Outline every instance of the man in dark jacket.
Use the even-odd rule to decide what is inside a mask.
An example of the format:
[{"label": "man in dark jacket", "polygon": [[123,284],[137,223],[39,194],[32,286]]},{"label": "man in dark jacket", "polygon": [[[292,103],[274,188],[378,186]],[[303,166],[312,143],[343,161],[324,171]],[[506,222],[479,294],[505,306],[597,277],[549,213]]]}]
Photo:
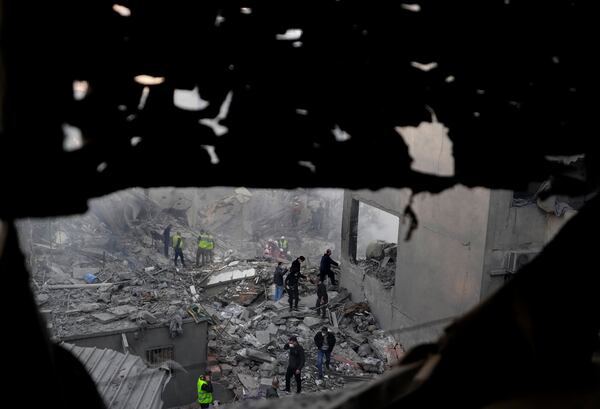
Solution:
[{"label": "man in dark jacket", "polygon": [[163,236],[164,248],[165,257],[169,258],[169,248],[171,243],[171,239],[170,237],[172,225],[170,223],[165,229],[163,232]]},{"label": "man in dark jacket", "polygon": [[287,271],[287,269],[282,266],[282,262],[279,261],[274,273],[274,283],[276,287],[275,290],[274,301],[278,301],[283,296],[284,284],[284,276]]},{"label": "man in dark jacket", "polygon": [[320,264],[320,279],[323,281],[326,276],[328,276],[332,285],[337,285],[333,271],[331,269],[331,265],[338,266],[340,264],[331,259],[331,250],[327,249],[325,254],[322,256]]},{"label": "man in dark jacket", "polygon": [[330,361],[331,353],[336,343],[336,339],[333,333],[328,331],[328,327],[323,327],[321,331],[316,334],[314,338],[314,342],[318,349],[317,359],[317,363],[319,378],[323,378],[323,371],[322,367],[323,363],[323,359],[325,358],[326,369],[330,369]]},{"label": "man in dark jacket", "polygon": [[327,304],[328,304],[328,297],[327,290],[325,284],[325,278],[319,278],[319,283],[317,287],[317,294],[316,309],[317,315],[322,314],[322,318],[326,318],[326,307],[320,307]]},{"label": "man in dark jacket", "polygon": [[301,393],[301,369],[303,368],[305,361],[305,356],[303,348],[299,344],[295,336],[291,336],[288,343],[284,347],[285,350],[289,350],[289,359],[286,374],[286,384],[285,391],[289,393],[290,391],[290,384],[292,375],[294,376],[297,387],[297,393]]},{"label": "man in dark jacket", "polygon": [[300,268],[301,262],[305,261],[305,257],[300,256],[293,262],[290,268],[290,271],[285,280],[285,287],[288,292],[289,299],[290,311],[293,309],[298,310],[299,296],[298,283],[299,285],[299,279],[302,278],[306,279],[306,277],[300,273]]}]

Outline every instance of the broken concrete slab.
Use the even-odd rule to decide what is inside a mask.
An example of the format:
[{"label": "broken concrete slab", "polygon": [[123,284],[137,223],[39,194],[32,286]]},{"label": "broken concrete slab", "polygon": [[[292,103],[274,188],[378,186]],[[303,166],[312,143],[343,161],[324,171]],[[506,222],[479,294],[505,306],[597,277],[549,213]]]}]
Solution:
[{"label": "broken concrete slab", "polygon": [[96,303],[83,303],[78,306],[77,309],[83,312],[88,312],[95,311],[99,309],[100,309],[100,304]]},{"label": "broken concrete slab", "polygon": [[115,307],[113,308],[109,308],[107,311],[112,314],[118,317],[119,318],[123,318],[130,315],[138,310],[137,307],[130,305],[124,305],[122,306]]},{"label": "broken concrete slab", "polygon": [[278,330],[278,329],[277,325],[272,322],[271,321],[265,331],[273,335],[277,334]]},{"label": "broken concrete slab", "polygon": [[98,321],[103,324],[109,323],[117,320],[121,319],[115,315],[111,313],[105,312],[99,312],[101,313],[97,313],[91,314],[92,317]]},{"label": "broken concrete slab", "polygon": [[255,361],[262,362],[271,363],[276,362],[276,359],[272,356],[264,352],[247,348],[245,352],[246,357]]},{"label": "broken concrete slab", "polygon": [[258,340],[260,344],[266,345],[266,344],[270,343],[271,339],[271,333],[267,331],[256,331],[255,334],[256,339]]},{"label": "broken concrete slab", "polygon": [[273,380],[272,377],[268,376],[270,377],[262,377],[260,380],[260,389],[263,391],[269,389],[272,385]]},{"label": "broken concrete slab", "polygon": [[221,363],[220,365],[222,374],[223,376],[227,376],[230,375],[233,369],[234,368],[230,365],[225,363]]},{"label": "broken concrete slab", "polygon": [[381,338],[370,338],[368,342],[377,357],[385,363],[389,365],[393,365],[399,362],[404,353],[403,349],[399,344],[393,337],[388,335]]},{"label": "broken concrete slab", "polygon": [[323,324],[323,320],[320,318],[313,317],[307,316],[309,317],[305,317],[303,321],[304,325],[305,325],[310,328],[322,325]]},{"label": "broken concrete slab", "polygon": [[140,318],[144,320],[150,324],[154,324],[158,322],[158,320],[154,315],[147,311],[140,311],[138,315],[138,318]]},{"label": "broken concrete slab", "polygon": [[211,286],[221,284],[246,278],[253,277],[256,275],[256,269],[251,268],[244,270],[238,270],[224,271],[217,274],[213,274],[208,280],[206,286]]},{"label": "broken concrete slab", "polygon": [[117,272],[117,277],[118,275],[119,280],[132,280],[136,278],[136,276],[133,272],[127,271],[123,271],[121,272]]},{"label": "broken concrete slab", "polygon": [[379,359],[372,357],[368,357],[363,359],[363,360],[359,362],[360,367],[366,372],[377,373],[383,373],[384,369],[384,367],[383,362]]},{"label": "broken concrete slab", "polygon": [[250,334],[245,334],[244,339],[243,337],[244,342],[245,342],[255,347],[256,348],[260,348],[264,346],[264,343],[260,342],[254,335]]},{"label": "broken concrete slab", "polygon": [[38,305],[42,305],[49,301],[49,296],[46,294],[39,294],[36,296],[36,300]]},{"label": "broken concrete slab", "polygon": [[237,376],[240,381],[245,388],[250,391],[256,391],[259,387],[259,382],[256,378],[255,376],[250,375],[241,373],[237,373]]}]

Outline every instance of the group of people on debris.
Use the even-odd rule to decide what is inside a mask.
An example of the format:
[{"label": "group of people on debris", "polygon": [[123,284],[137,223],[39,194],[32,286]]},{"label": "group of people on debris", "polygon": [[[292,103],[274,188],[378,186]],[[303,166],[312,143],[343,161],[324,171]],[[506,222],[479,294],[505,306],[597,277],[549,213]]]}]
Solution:
[{"label": "group of people on debris", "polygon": [[[274,273],[274,279],[275,289],[274,300],[277,301],[281,299],[285,290],[288,293],[290,310],[298,310],[299,296],[299,290],[298,288],[300,279],[306,279],[307,277],[300,273],[301,264],[305,261],[305,256],[301,256],[293,261],[289,269],[283,267],[282,262],[279,261]],[[328,278],[331,285],[337,285],[334,272],[332,271],[331,266],[339,266],[340,264],[331,258],[331,250],[327,249],[324,255],[321,257],[319,278],[317,286],[317,295],[316,308],[317,314],[321,314],[323,318],[325,318],[328,301],[327,289],[325,283]]]},{"label": "group of people on debris", "polygon": [[[215,244],[214,238],[210,232],[204,230],[200,230],[197,241],[196,256],[196,266],[198,267],[213,262],[213,259]],[[184,241],[180,231],[171,237],[171,233],[172,225],[169,224],[163,232],[164,253],[166,257],[169,257],[169,247],[172,247],[174,251],[174,260],[175,266],[178,266],[178,258],[181,262],[182,266],[185,267],[184,254],[183,256]]]},{"label": "group of people on debris", "polygon": [[[288,342],[284,347],[285,350],[289,350],[288,365],[285,377],[286,382],[284,391],[288,393],[291,392],[291,379],[293,375],[296,385],[296,389],[297,393],[301,393],[301,371],[305,363],[305,355],[303,347],[300,345],[296,336],[290,336]],[[323,368],[323,362],[328,371],[330,368],[331,355],[336,342],[335,334],[325,326],[314,336],[313,340],[317,351],[317,360],[316,364],[318,371],[318,378],[322,379],[324,375]],[[273,392],[270,397],[277,397],[277,395],[273,396]],[[266,396],[269,397],[269,391]],[[277,379],[273,379],[278,383]],[[275,384],[272,388],[276,388]]]},{"label": "group of people on debris", "polygon": [[[295,381],[297,393],[301,393],[302,387],[302,381],[301,372],[305,364],[305,353],[296,336],[290,336],[287,343],[283,348],[288,351],[288,364],[285,376],[285,387],[284,392],[291,393],[291,382],[293,377]],[[318,378],[322,379],[324,375],[323,364],[329,371],[332,352],[336,343],[336,337],[325,325],[314,337],[313,341],[317,350],[317,359],[316,364],[318,371]],[[213,386],[211,382],[210,372],[207,372],[200,376],[197,383],[198,396],[197,401],[201,408],[206,409],[214,402],[213,393]],[[268,399],[279,398],[279,381],[277,377],[273,377],[272,384],[266,391],[264,396]]]}]

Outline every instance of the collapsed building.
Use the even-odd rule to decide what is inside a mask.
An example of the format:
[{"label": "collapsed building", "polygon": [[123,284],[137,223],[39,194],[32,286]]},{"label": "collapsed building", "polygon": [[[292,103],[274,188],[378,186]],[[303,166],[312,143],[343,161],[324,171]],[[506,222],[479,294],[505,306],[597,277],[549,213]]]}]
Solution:
[{"label": "collapsed building", "polygon": [[[436,195],[413,195],[410,191],[389,189],[378,191],[346,191],[344,197],[342,241],[342,258],[345,267],[341,283],[352,293],[353,299],[368,301],[382,327],[393,332],[401,343],[407,347],[437,339],[448,324],[496,291],[522,267],[535,258],[560,229],[593,195],[585,195],[573,198],[553,195],[541,200],[540,195],[547,183],[531,183],[528,191],[473,189],[457,186]],[[359,235],[359,203],[365,203],[396,216],[402,221],[398,230],[397,243],[373,243],[368,251],[371,259],[378,259],[375,266],[357,262],[357,239]],[[452,173],[454,165],[448,140],[439,124],[422,124],[418,129],[408,129],[407,133],[421,133],[410,146],[420,172],[432,174]],[[566,160],[572,174],[583,181],[580,157]],[[397,262],[386,268],[380,268],[386,256]],[[379,277],[376,273],[394,275],[393,286],[389,278]],[[413,220],[409,211],[418,216]],[[364,274],[372,269],[376,274]]]},{"label": "collapsed building", "polygon": [[[239,189],[149,191],[133,190],[118,193],[91,203],[90,212],[82,216],[44,221],[26,220],[20,222],[21,246],[25,249],[37,302],[53,340],[72,346],[94,377],[110,383],[97,369],[104,356],[112,355],[111,361],[120,362],[114,352],[139,357],[138,367],[159,368],[167,379],[161,378],[160,386],[150,388],[152,396],[121,397],[114,394],[104,398],[116,408],[126,398],[125,408],[148,399],[159,407],[180,407],[195,401],[197,378],[209,369],[217,386],[215,396],[221,402],[261,398],[275,376],[282,377],[285,373],[286,354],[281,348],[289,336],[296,335],[307,350],[307,363],[317,360],[311,340],[323,325],[330,326],[339,340],[333,358],[333,371],[319,380],[312,364],[308,364],[304,377],[306,391],[335,390],[354,383],[371,380],[398,362],[405,350],[395,339],[384,332],[367,304],[352,302],[346,289],[331,287],[327,320],[315,316],[318,263],[325,248],[336,250],[335,223],[316,225],[313,211],[300,212],[297,225],[291,226],[286,193],[278,204],[274,199],[279,192]],[[261,248],[265,237],[273,237],[281,232],[288,235],[293,255],[306,255],[308,265],[303,269],[309,280],[301,284],[300,312],[288,312],[287,298],[273,303],[273,273],[277,260],[265,258]],[[202,228],[213,231],[218,241],[214,263],[197,267],[194,262],[198,231]],[[184,256],[188,267],[175,267],[171,258],[165,255],[162,231],[167,224],[184,237]],[[303,197],[313,208],[320,205],[340,214],[342,194],[294,192],[295,197]],[[144,371],[115,366],[115,373]],[[200,195],[202,206],[189,204]],[[120,380],[128,383],[129,374]]]},{"label": "collapsed building", "polygon": [[[35,389],[48,405],[64,407],[102,407],[101,399],[73,354],[50,340],[36,307],[14,228],[14,219],[85,213],[88,199],[133,186],[186,186],[337,187],[353,189],[410,188],[415,193],[443,193],[462,203],[463,187],[521,191],[529,183],[553,178],[551,192],[575,196],[597,188],[598,151],[589,135],[578,99],[581,45],[589,39],[575,0],[543,3],[507,1],[487,2],[342,2],[269,4],[208,2],[177,4],[129,2],[122,6],[98,2],[60,3],[2,2],[0,74],[0,144],[7,159],[0,162],[5,200],[0,201],[0,268],[15,300],[6,326],[18,329],[29,350],[24,354],[9,354],[7,389],[21,388],[35,367],[40,380]],[[433,344],[420,344],[405,355],[399,368],[367,385],[310,404],[314,407],[441,407],[528,406],[577,404],[598,407],[597,389],[598,275],[589,273],[596,251],[588,236],[599,225],[598,198],[585,204],[537,257],[484,302],[456,319]],[[396,126],[414,126],[437,119],[449,128],[456,171],[433,176],[423,174],[409,140],[400,140]],[[425,212],[432,210],[426,197],[384,207],[406,214],[406,236],[433,239],[415,249],[417,253],[431,243],[439,256],[463,256],[474,265],[487,262],[481,242],[474,257],[466,257],[467,241],[454,241],[458,251],[442,244],[453,236],[442,230],[419,233],[418,226],[436,213],[421,215],[413,209],[422,200]],[[458,286],[448,293],[436,291],[445,305],[430,316],[467,308],[485,286],[448,268]],[[549,157],[583,154],[590,185],[563,174],[564,168]],[[479,239],[494,229],[482,229],[491,218],[479,210],[472,225]],[[405,320],[418,323],[429,314],[409,306],[415,316]],[[353,240],[353,223],[345,222],[343,232]],[[504,282],[503,272],[481,278]],[[527,214],[531,209],[509,209],[508,215]],[[354,246],[341,247],[351,262]],[[527,195],[517,195],[512,202],[519,207]],[[415,278],[431,279],[433,267]],[[181,104],[180,94],[189,94],[192,103]],[[351,293],[364,299],[357,284]],[[496,260],[490,259],[490,269],[498,271]],[[74,129],[80,134],[66,135],[64,129]],[[484,210],[487,193],[479,193]],[[418,284],[411,299],[423,289]],[[346,200],[351,213],[355,202]],[[397,275],[394,288],[403,280]]]}]

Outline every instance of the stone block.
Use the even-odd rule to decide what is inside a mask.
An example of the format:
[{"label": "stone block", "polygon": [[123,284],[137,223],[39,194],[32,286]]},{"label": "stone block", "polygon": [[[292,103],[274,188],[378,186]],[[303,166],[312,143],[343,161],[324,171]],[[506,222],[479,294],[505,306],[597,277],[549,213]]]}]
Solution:
[{"label": "stone block", "polygon": [[135,273],[128,271],[117,272],[117,276],[119,280],[119,281],[128,280],[132,280],[136,278],[136,277]]},{"label": "stone block", "polygon": [[215,365],[213,366],[209,366],[208,370],[211,372],[211,376],[212,380],[217,381],[221,379],[221,375],[222,375],[221,371],[221,367],[219,365]]},{"label": "stone block", "polygon": [[233,369],[233,368],[231,365],[224,363],[220,365],[222,374],[223,376],[227,376],[230,375]]},{"label": "stone block", "polygon": [[255,334],[257,340],[262,344],[267,344],[271,341],[270,336],[270,332],[266,331],[256,331]]},{"label": "stone block", "polygon": [[120,318],[115,315],[107,312],[99,312],[101,313],[97,313],[91,314],[92,317],[101,323],[105,324],[108,323],[115,321],[119,319]]},{"label": "stone block", "polygon": [[91,312],[100,309],[100,304],[96,303],[84,303],[82,304],[81,304],[77,307],[80,311],[85,312]]},{"label": "stone block", "polygon": [[321,318],[311,317],[310,316],[304,318],[303,322],[307,327],[312,328],[317,326],[321,326],[323,323],[322,319]]},{"label": "stone block", "polygon": [[154,324],[158,322],[158,320],[154,315],[147,311],[141,311],[140,313],[139,311],[138,317],[144,320],[150,324]]},{"label": "stone block", "polygon": [[130,305],[125,305],[116,307],[113,308],[109,308],[107,311],[112,314],[118,317],[118,318],[122,318],[126,317],[135,312],[137,312],[137,307]]}]

